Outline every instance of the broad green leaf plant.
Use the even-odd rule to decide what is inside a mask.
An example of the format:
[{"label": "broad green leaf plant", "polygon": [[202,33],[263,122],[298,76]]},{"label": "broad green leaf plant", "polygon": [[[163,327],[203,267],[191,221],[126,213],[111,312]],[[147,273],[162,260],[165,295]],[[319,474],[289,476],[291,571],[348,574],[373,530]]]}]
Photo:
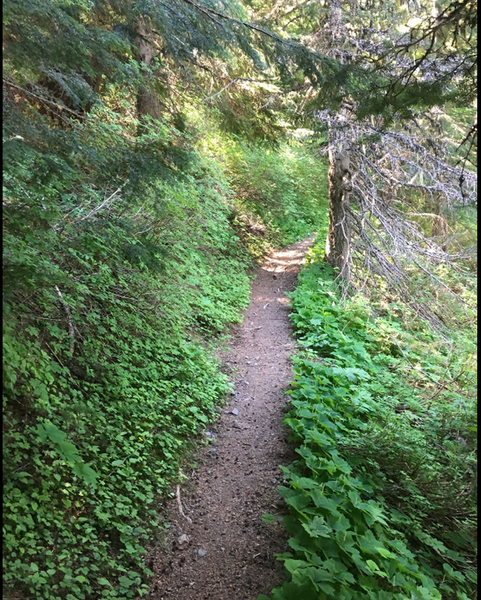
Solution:
[{"label": "broad green leaf plant", "polygon": [[284,420],[299,458],[283,469],[285,483],[279,490],[290,511],[282,520],[289,535],[289,551],[278,556],[285,566],[288,581],[272,592],[271,600],[339,600],[474,599],[476,591],[476,477],[475,342],[471,314],[459,331],[449,331],[449,341],[414,319],[400,303],[383,312],[379,304],[362,302],[362,295],[343,299],[331,268],[322,261],[323,251],[320,244],[313,249],[311,262],[300,275],[298,287],[292,295],[293,308],[292,319],[303,350],[294,360],[295,380],[290,391],[290,408]]}]

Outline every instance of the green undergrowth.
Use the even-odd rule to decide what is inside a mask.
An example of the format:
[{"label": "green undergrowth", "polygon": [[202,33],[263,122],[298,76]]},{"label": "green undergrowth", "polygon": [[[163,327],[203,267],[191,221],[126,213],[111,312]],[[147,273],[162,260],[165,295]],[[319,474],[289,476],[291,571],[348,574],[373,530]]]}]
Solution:
[{"label": "green undergrowth", "polygon": [[[226,157],[230,179],[238,200],[237,219],[240,225],[250,217],[261,222],[267,235],[275,246],[285,246],[309,235],[325,219],[327,203],[327,163],[308,152],[295,142],[281,144],[276,150],[255,146],[249,146],[241,142],[232,142],[227,149]],[[326,164],[324,168],[319,165]]]},{"label": "green undergrowth", "polygon": [[214,154],[223,168],[227,178],[235,193],[236,200],[232,217],[232,223],[250,253],[258,259],[270,248],[286,246],[309,235],[324,221],[327,209],[327,161],[310,152],[294,139],[281,141],[275,148],[266,144],[253,144],[235,136],[225,137],[216,129],[215,122],[211,122],[211,127],[205,131],[200,142],[200,149]]},{"label": "green undergrowth", "polygon": [[436,334],[420,321],[407,318],[407,308],[394,305],[382,310],[372,299],[369,305],[360,294],[342,300],[331,268],[322,262],[322,248],[314,247],[310,264],[304,269],[292,297],[293,308],[292,319],[303,349],[294,362],[295,380],[291,388],[289,410],[285,419],[299,458],[283,469],[285,484],[279,490],[290,510],[282,521],[289,535],[289,552],[279,555],[288,575],[285,583],[271,593],[272,600],[355,600],[474,599],[476,595],[476,408],[474,311],[466,311],[464,320],[457,319],[457,328]]},{"label": "green undergrowth", "polygon": [[179,466],[208,422],[216,417],[230,384],[221,371],[212,351],[229,324],[238,322],[249,298],[249,274],[255,253],[242,241],[243,225],[234,223],[240,207],[221,160],[196,148],[193,140],[166,121],[137,133],[138,123],[102,108],[68,129],[55,128],[42,116],[25,115],[9,106],[4,133],[4,437],[4,549],[3,596],[48,600],[78,600],[98,598],[135,598],[146,594],[151,573],[146,564],[147,549],[163,536],[159,512],[179,475]]}]

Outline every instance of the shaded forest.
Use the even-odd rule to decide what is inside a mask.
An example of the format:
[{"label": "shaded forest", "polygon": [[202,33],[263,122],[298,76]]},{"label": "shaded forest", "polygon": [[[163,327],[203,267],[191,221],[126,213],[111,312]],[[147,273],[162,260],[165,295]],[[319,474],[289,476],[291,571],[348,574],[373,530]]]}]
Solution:
[{"label": "shaded forest", "polygon": [[476,3],[472,0],[430,2],[210,0],[156,0],[152,2],[65,0],[8,0],[4,7],[3,139],[4,159],[3,217],[4,597],[41,600],[131,599],[147,595],[152,574],[146,559],[150,548],[167,534],[162,509],[179,478],[179,470],[223,405],[231,385],[214,354],[247,305],[253,268],[266,253],[318,232],[292,300],[292,321],[300,344],[285,422],[299,458],[284,469],[284,526],[291,537],[282,556],[287,581],[272,592],[272,599],[467,600],[476,595],[476,240],[477,234]]}]

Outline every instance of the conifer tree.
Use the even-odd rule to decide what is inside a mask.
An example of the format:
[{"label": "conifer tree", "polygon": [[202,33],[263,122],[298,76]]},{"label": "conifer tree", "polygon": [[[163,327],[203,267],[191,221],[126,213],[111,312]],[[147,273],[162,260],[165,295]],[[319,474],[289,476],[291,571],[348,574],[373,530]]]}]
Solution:
[{"label": "conifer tree", "polygon": [[[214,79],[220,71],[229,72],[229,62],[240,64],[239,55],[248,60],[229,82],[223,81],[213,95],[242,130],[241,105],[221,104],[229,88],[242,80],[275,81],[280,94],[295,96],[297,117],[301,113],[312,123],[320,119],[328,126],[330,161],[330,189],[331,199],[327,257],[346,281],[351,279],[352,199],[356,194],[357,210],[362,212],[364,193],[351,187],[355,162],[350,158],[354,147],[367,147],[370,136],[379,136],[390,127],[398,131],[434,106],[449,100],[468,104],[472,102],[476,71],[473,49],[476,39],[473,17],[474,0],[451,3],[432,12],[432,7],[414,6],[416,21],[401,33],[407,14],[393,4],[342,3],[338,0],[313,6],[300,2],[288,8],[281,2],[258,12],[260,20],[251,23],[244,8],[236,1],[161,0],[149,3],[126,1],[113,3],[103,0],[90,8],[80,1],[66,4],[42,0],[37,3],[6,4],[5,16],[5,70],[4,85],[13,113],[19,115],[19,99],[56,118],[58,123],[68,126],[69,120],[79,118],[97,102],[111,83],[123,86],[128,94],[135,90],[138,117],[160,118],[163,111],[158,89],[166,87],[161,79],[167,71],[178,78],[202,83],[202,73],[207,71]],[[274,113],[267,100],[244,124],[245,129],[270,114],[258,133],[263,136]],[[448,171],[460,182],[460,195],[470,194],[472,176],[461,166],[458,172]],[[432,212],[452,203],[452,198],[443,198],[443,190],[437,192]],[[473,124],[466,146],[472,147],[476,128]]]},{"label": "conifer tree", "polygon": [[[318,92],[307,82],[309,96],[302,109],[323,123],[328,136],[330,217],[326,248],[326,260],[337,269],[344,283],[363,285],[374,275],[384,278],[407,298],[414,298],[404,270],[408,263],[416,264],[422,273],[432,273],[431,266],[463,257],[448,254],[447,222],[441,211],[476,199],[476,176],[462,165],[449,164],[441,139],[434,140],[432,129],[439,128],[442,103],[454,97],[468,105],[472,100],[472,83],[475,77],[472,52],[475,35],[471,16],[456,16],[465,23],[461,40],[451,4],[433,18],[428,9],[416,6],[416,19],[410,29],[410,41],[402,31],[404,16],[390,4],[366,15],[365,7],[348,5],[332,0],[313,20],[313,12],[305,21],[312,29],[300,39],[313,51],[336,60],[338,65],[338,102],[329,102],[322,90]],[[459,49],[456,57],[437,40],[442,25],[445,34]],[[416,219],[421,215],[434,223],[430,236],[425,224]],[[270,14],[281,20],[279,5]],[[303,15],[304,5],[300,3],[289,12],[296,10]]]}]

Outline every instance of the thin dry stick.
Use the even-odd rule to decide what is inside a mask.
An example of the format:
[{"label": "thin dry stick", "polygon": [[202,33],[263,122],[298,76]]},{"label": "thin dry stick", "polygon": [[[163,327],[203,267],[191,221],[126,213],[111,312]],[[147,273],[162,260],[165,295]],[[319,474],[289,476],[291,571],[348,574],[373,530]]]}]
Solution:
[{"label": "thin dry stick", "polygon": [[176,496],[179,512],[188,522],[192,524],[192,519],[184,513],[182,506],[181,498],[180,493],[180,487],[179,483],[176,487]]},{"label": "thin dry stick", "polygon": [[52,348],[48,343],[49,342],[45,342],[46,345],[52,353],[57,360],[61,366],[65,368],[65,366],[57,355]]},{"label": "thin dry stick", "polygon": [[254,79],[241,77],[237,77],[233,79],[217,92],[207,97],[202,100],[203,102],[207,102],[213,99],[218,96],[232,85],[238,82],[262,83],[270,83],[270,80],[264,80]]},{"label": "thin dry stick", "polygon": [[107,198],[103,200],[103,202],[91,211],[85,216],[78,220],[82,221],[89,218],[99,211],[111,200],[121,191],[123,187],[125,187],[126,183],[125,183],[121,186],[115,191]]}]

